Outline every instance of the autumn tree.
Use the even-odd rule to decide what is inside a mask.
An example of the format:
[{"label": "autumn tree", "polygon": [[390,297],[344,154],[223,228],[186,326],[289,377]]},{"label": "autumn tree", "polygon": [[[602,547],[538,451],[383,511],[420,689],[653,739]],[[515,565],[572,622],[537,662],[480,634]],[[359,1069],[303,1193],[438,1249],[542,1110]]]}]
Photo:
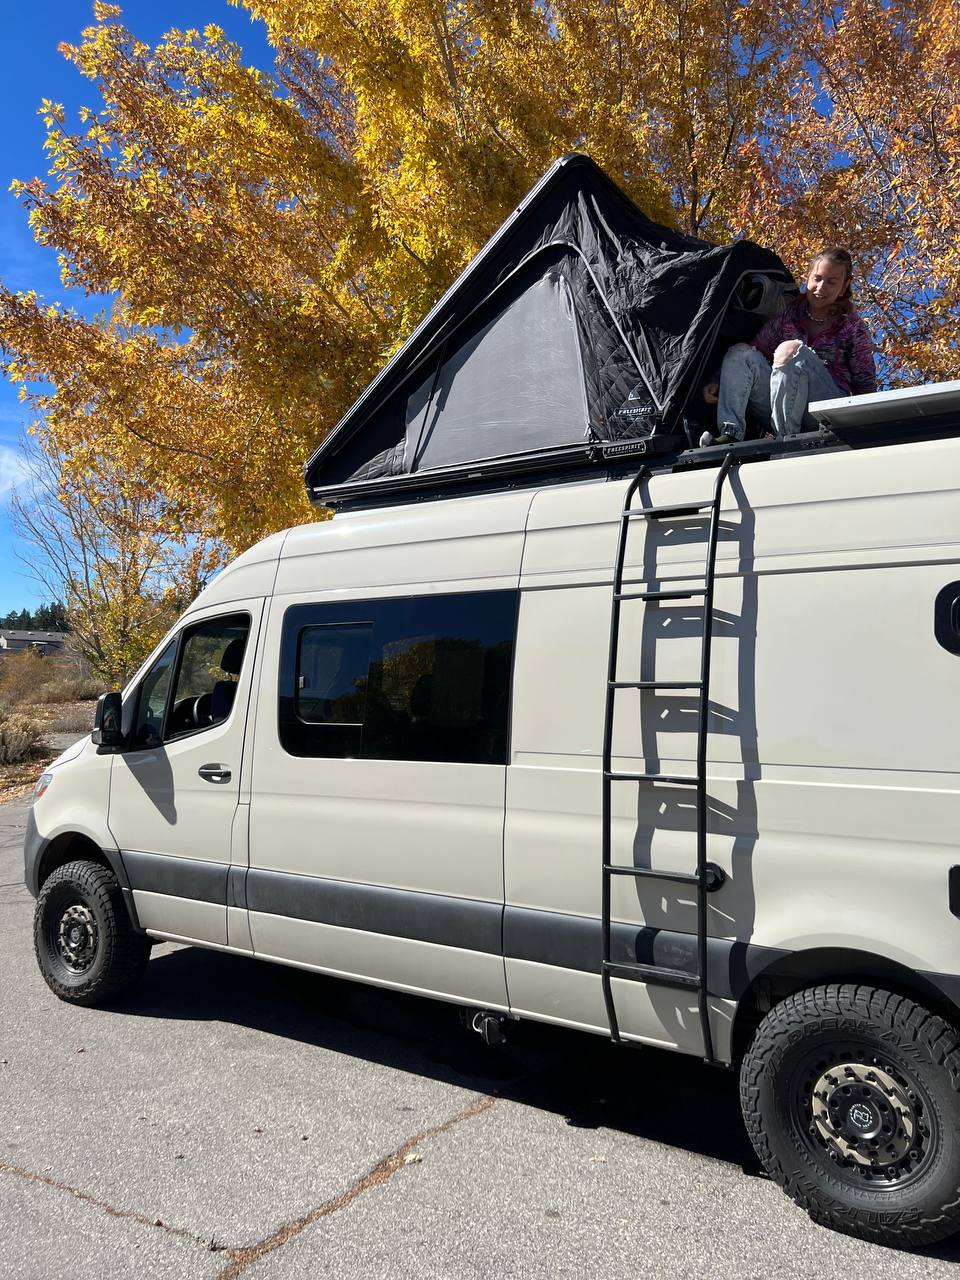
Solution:
[{"label": "autumn tree", "polygon": [[153,49],[125,28],[118,8],[99,1],[81,43],[63,50],[101,99],[73,125],[55,103],[44,103],[51,173],[17,186],[38,240],[60,254],[66,284],[105,299],[103,316],[92,320],[33,296],[0,291],[0,337],[8,374],[30,393],[68,483],[106,460],[118,475],[132,469],[176,524],[203,515],[204,533],[234,550],[283,525],[311,518],[300,479],[301,464],[379,367],[553,159],[571,148],[590,152],[653,219],[718,240],[746,232],[782,251],[799,270],[810,247],[828,240],[851,244],[863,269],[865,303],[895,368],[930,375],[948,372],[958,335],[956,3],[802,0],[791,6],[760,0],[243,0],[266,23],[278,57],[274,75],[250,68],[218,28],[170,33]]},{"label": "autumn tree", "polygon": [[570,150],[587,150],[651,216],[696,235],[712,227],[727,235],[729,213],[738,197],[738,147],[780,103],[780,71],[769,5],[750,0],[609,0],[600,4],[571,0],[546,5],[522,0],[245,0],[246,7],[264,20],[281,54],[280,75],[309,113],[314,103],[322,106],[315,118],[322,128],[332,99],[336,104],[337,134],[359,169],[378,225],[388,232],[388,245],[371,268],[398,313],[394,336],[403,336],[556,157]]},{"label": "autumn tree", "polygon": [[337,412],[366,330],[379,323],[349,265],[349,250],[313,208],[333,209],[352,199],[349,170],[326,143],[312,135],[294,106],[278,99],[274,82],[242,66],[238,50],[217,32],[173,34],[154,51],[139,43],[116,20],[117,11],[101,5],[82,46],[64,51],[103,92],[102,110],[82,113],[82,132],[69,134],[56,104],[44,104],[54,182],[19,185],[37,240],[61,251],[65,282],[87,293],[112,295],[111,311],[93,322],[29,295],[0,296],[0,340],[11,357],[8,373],[20,382],[50,382],[34,399],[66,465],[78,473],[104,453],[120,468],[129,460],[174,509],[208,509],[212,534],[239,548],[279,525],[308,517],[298,469],[328,418]]},{"label": "autumn tree", "polygon": [[172,32],[153,50],[124,28],[117,8],[100,3],[81,44],[63,51],[98,88],[103,102],[71,132],[57,104],[44,103],[52,177],[17,186],[38,241],[60,252],[66,284],[112,300],[101,319],[90,320],[31,295],[0,294],[0,334],[10,377],[29,387],[46,382],[33,397],[66,470],[76,476],[105,456],[119,469],[131,462],[173,512],[209,511],[209,533],[236,550],[282,524],[310,518],[299,475],[302,462],[384,360],[556,155],[574,147],[591,148],[653,215],[698,230],[721,226],[735,196],[737,142],[753,130],[775,83],[760,4],[692,0],[672,10],[652,3],[621,7],[512,4],[312,3],[256,5],[278,48],[277,78],[249,68],[219,30]]},{"label": "autumn tree", "polygon": [[134,473],[102,463],[79,472],[69,469],[48,439],[45,451],[33,447],[26,451],[25,479],[14,491],[11,507],[19,533],[39,553],[30,557],[30,569],[55,598],[66,601],[66,620],[77,648],[109,686],[118,686],[131,675],[217,566],[220,558],[217,549],[192,535],[166,511],[163,501]]},{"label": "autumn tree", "polygon": [[780,126],[749,144],[757,168],[746,185],[734,220],[748,235],[777,244],[797,271],[802,271],[813,248],[832,243],[850,245],[857,261],[859,301],[878,340],[887,377],[900,382],[955,378],[960,354],[960,3],[956,0],[847,0],[841,7],[818,0],[790,5],[784,73],[790,88]]}]

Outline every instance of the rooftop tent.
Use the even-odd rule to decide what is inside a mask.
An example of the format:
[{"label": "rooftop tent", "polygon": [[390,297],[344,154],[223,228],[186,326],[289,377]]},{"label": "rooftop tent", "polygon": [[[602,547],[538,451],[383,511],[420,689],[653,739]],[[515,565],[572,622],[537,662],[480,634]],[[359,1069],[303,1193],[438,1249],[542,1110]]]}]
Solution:
[{"label": "rooftop tent", "polygon": [[312,502],[326,503],[394,501],[400,495],[522,473],[547,473],[633,453],[670,450],[684,443],[680,423],[688,395],[729,342],[750,338],[794,282],[779,257],[747,240],[716,247],[652,223],[588,157],[574,154],[557,161],[496,233],[310,458],[304,473]]}]

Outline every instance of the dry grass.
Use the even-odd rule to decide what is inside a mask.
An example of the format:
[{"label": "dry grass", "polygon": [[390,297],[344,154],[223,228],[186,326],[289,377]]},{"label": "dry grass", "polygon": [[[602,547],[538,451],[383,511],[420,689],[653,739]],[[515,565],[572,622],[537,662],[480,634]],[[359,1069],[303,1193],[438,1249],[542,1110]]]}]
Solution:
[{"label": "dry grass", "polygon": [[80,676],[66,676],[47,683],[37,688],[30,700],[35,704],[57,704],[87,701],[94,702],[102,691],[101,682],[92,678]]},{"label": "dry grass", "polygon": [[91,730],[95,708],[95,700],[101,690],[100,682],[78,668],[79,658],[66,654],[42,656],[30,649],[1,658],[0,663],[0,719],[11,717],[32,722],[40,728],[40,740],[27,750],[24,759],[0,765],[0,804],[30,792],[40,773],[61,751],[50,742],[51,735],[71,735],[77,738]]},{"label": "dry grass", "polygon": [[36,755],[40,748],[42,731],[38,722],[21,712],[2,709],[0,713],[0,765],[18,764]]},{"label": "dry grass", "polygon": [[52,705],[47,709],[54,714],[48,726],[50,732],[61,734],[73,733],[79,736],[89,733],[92,729],[95,711],[95,703],[88,701],[70,701]]},{"label": "dry grass", "polygon": [[18,709],[39,704],[70,702],[96,698],[101,690],[101,682],[87,670],[78,655],[61,654],[44,656],[33,650],[24,650],[19,652],[5,654],[0,661],[0,702]]},{"label": "dry grass", "polygon": [[68,702],[30,707],[30,717],[40,724],[43,734],[39,747],[28,759],[16,764],[0,765],[0,804],[30,793],[43,770],[61,751],[48,743],[49,736],[55,734],[72,734],[78,737],[89,732],[92,727],[95,704],[91,702]]}]

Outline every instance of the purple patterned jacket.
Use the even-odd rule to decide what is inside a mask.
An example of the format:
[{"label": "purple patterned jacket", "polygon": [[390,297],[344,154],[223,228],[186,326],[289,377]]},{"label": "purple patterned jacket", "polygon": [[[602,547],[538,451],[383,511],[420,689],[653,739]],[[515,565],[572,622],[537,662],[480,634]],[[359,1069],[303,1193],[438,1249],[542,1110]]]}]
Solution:
[{"label": "purple patterned jacket", "polygon": [[767,321],[752,343],[772,364],[774,350],[784,341],[799,339],[812,348],[825,365],[837,386],[847,395],[858,395],[876,391],[877,387],[874,360],[874,345],[866,325],[855,310],[839,316],[825,329],[811,337],[808,328],[805,296],[801,296],[797,303],[783,314]]}]

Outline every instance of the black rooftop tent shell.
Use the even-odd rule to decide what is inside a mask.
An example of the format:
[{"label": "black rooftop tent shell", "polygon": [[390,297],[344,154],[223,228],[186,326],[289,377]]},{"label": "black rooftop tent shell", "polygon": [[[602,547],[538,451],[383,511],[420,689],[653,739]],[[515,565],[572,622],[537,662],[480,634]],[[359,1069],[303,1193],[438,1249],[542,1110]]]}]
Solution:
[{"label": "black rooftop tent shell", "polygon": [[454,485],[532,473],[542,475],[647,450],[661,452],[685,445],[680,421],[690,392],[728,343],[752,337],[761,322],[764,302],[793,283],[779,257],[747,240],[716,247],[652,223],[587,156],[573,154],[556,162],[475,258],[306,463],[305,478],[311,501],[323,505],[388,502]]}]

